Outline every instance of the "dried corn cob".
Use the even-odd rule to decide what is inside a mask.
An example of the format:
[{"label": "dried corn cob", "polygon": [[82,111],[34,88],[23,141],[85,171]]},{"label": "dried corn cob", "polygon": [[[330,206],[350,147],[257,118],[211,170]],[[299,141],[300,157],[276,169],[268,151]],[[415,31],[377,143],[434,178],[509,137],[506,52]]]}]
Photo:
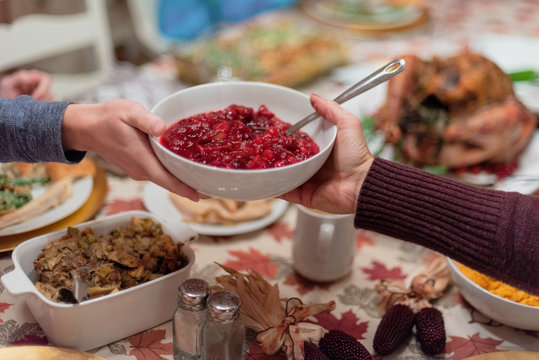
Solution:
[{"label": "dried corn cob", "polygon": [[421,346],[421,350],[426,354],[431,356],[440,354],[445,351],[446,336],[444,322],[442,314],[438,309],[431,307],[427,308],[424,308],[417,313],[415,317],[416,327],[416,337]]},{"label": "dried corn cob", "polygon": [[304,359],[307,360],[329,360],[327,356],[314,344],[310,342],[304,342],[304,349],[305,355]]},{"label": "dried corn cob", "polygon": [[414,322],[414,313],[407,305],[397,304],[389,308],[382,318],[376,331],[373,342],[373,347],[376,352],[381,355],[388,355],[392,353],[411,335]]},{"label": "dried corn cob", "polygon": [[330,360],[371,360],[371,356],[367,349],[356,339],[352,336],[340,330],[331,330],[322,337],[319,342],[319,347]]}]

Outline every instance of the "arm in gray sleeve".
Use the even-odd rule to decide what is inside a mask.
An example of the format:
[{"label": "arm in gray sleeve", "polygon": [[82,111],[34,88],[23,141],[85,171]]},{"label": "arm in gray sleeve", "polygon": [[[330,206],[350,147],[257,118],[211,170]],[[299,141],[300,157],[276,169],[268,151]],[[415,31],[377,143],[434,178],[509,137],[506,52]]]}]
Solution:
[{"label": "arm in gray sleeve", "polygon": [[29,96],[24,95],[13,99],[0,99],[0,162],[9,162],[13,161],[26,162],[38,162],[45,161],[50,162],[77,163],[85,156],[85,152],[75,151],[65,152],[62,147],[61,134],[62,121],[66,107],[71,103],[67,102],[45,102],[37,101]]}]

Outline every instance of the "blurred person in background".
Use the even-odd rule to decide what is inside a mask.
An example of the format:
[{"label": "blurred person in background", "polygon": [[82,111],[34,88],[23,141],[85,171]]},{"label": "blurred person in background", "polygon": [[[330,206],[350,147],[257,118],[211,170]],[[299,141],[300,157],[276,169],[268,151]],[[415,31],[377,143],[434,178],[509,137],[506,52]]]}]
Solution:
[{"label": "blurred person in background", "polygon": [[539,295],[539,196],[494,190],[466,184],[397,163],[372,156],[363,135],[360,119],[345,110],[333,101],[326,100],[316,95],[311,95],[311,102],[316,111],[326,120],[336,125],[338,129],[336,140],[332,154],[319,172],[303,185],[280,197],[291,202],[332,213],[356,213],[355,226],[421,245],[434,250],[482,273],[535,295]]},{"label": "blurred person in background", "polygon": [[22,70],[2,78],[0,82],[0,137],[2,145],[0,149],[0,162],[51,162],[74,163],[80,162],[88,151],[93,151],[109,161],[135,180],[146,180],[151,181],[173,192],[195,201],[199,198],[197,192],[181,182],[164,168],[151,148],[147,135],[159,136],[167,129],[164,121],[151,113],[141,104],[123,99],[115,99],[104,103],[90,104],[75,104],[68,102],[52,102],[51,79],[48,74],[35,70]]},{"label": "blurred person in background", "polygon": [[36,70],[21,70],[3,77],[0,83],[0,98],[15,98],[21,95],[28,95],[40,101],[52,101],[51,84],[52,81],[50,76],[46,73]]}]

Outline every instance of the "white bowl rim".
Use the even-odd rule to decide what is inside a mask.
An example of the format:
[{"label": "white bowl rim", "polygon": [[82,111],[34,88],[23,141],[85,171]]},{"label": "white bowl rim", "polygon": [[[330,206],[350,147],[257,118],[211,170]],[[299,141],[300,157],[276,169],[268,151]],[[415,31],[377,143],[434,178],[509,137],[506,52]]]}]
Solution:
[{"label": "white bowl rim", "polygon": [[[327,150],[333,146],[336,139],[337,131],[337,126],[332,123],[330,129],[331,133],[331,139],[325,147],[319,150],[319,152],[311,157],[296,163],[280,167],[276,167],[263,169],[233,169],[208,165],[197,162],[176,154],[162,145],[159,140],[159,138],[154,136],[149,136],[151,141],[160,148],[169,154],[175,159],[187,162],[197,167],[203,168],[225,173],[229,172],[240,173],[254,173],[252,172],[269,173],[279,171],[279,169],[296,167],[312,161],[318,157],[322,156]],[[252,81],[227,81],[225,82],[215,82],[198,85],[186,88],[169,95],[157,103],[151,110],[152,113],[160,106],[171,98],[182,92],[203,87],[214,87],[228,85],[240,85],[238,86],[257,85],[267,87],[275,88],[302,95],[308,99],[309,98],[306,94],[294,89],[279,85],[268,83]],[[317,121],[327,121],[320,117]]]},{"label": "white bowl rim", "polygon": [[[21,247],[17,246],[12,253],[12,260],[14,264],[14,269],[10,271],[17,271],[23,274],[26,278],[34,287],[29,291],[21,294],[21,296],[25,296],[25,294],[34,294],[44,303],[51,306],[61,308],[75,308],[82,307],[105,301],[110,298],[122,296],[126,295],[144,288],[153,285],[155,281],[164,281],[168,278],[178,275],[178,272],[185,271],[191,268],[195,262],[196,256],[188,243],[184,243],[181,250],[185,251],[189,261],[185,266],[175,271],[138,285],[91,299],[85,300],[80,303],[72,304],[60,302],[54,302],[46,297],[36,288],[35,284],[22,268],[20,261],[18,261],[17,254]],[[134,210],[136,211],[129,211],[116,214],[117,216],[132,215],[147,215],[152,217],[162,223],[165,221],[157,217],[155,214],[144,211]],[[97,220],[90,221],[72,226],[76,228],[89,226],[89,225]],[[29,241],[41,239],[51,233],[47,233],[28,240]],[[59,232],[67,229],[62,229],[57,231]]]},{"label": "white bowl rim", "polygon": [[456,272],[464,279],[464,281],[471,285],[485,294],[493,297],[500,300],[508,305],[513,306],[521,307],[534,310],[539,311],[539,307],[520,303],[505,298],[491,292],[485,289],[470,279],[461,272],[456,265],[456,261],[449,258],[447,258],[450,266]]}]

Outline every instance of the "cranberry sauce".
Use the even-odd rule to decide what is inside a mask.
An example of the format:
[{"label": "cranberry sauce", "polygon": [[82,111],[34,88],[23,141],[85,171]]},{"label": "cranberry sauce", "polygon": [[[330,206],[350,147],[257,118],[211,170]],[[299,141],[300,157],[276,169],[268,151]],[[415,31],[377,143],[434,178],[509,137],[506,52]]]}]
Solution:
[{"label": "cranberry sauce", "polygon": [[169,127],[160,139],[161,144],[176,154],[199,163],[220,167],[240,169],[258,169],[278,167],[296,163],[306,159],[318,153],[320,149],[310,136],[301,130],[290,136],[284,131],[291,125],[278,118],[262,104],[256,112],[253,108],[237,105],[231,105],[225,109],[199,114],[180,120]]}]

